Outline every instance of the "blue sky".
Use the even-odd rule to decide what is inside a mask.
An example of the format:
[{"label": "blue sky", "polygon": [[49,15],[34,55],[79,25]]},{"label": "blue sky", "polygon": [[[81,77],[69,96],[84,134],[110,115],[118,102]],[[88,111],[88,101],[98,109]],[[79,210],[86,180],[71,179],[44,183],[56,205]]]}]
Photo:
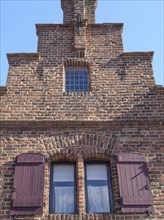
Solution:
[{"label": "blue sky", "polygon": [[[124,51],[154,51],[153,69],[156,82],[157,85],[164,85],[164,68],[163,64],[164,56],[163,58],[164,50],[164,0],[98,0],[96,19],[97,23],[109,22],[113,23],[118,22],[124,23],[123,35]],[[6,53],[25,52],[35,52],[37,49],[37,38],[35,28],[35,23],[62,23],[63,19],[62,11],[60,5],[60,0],[0,0],[1,7],[0,11],[1,25],[1,41],[0,45],[1,47],[0,76],[0,85],[6,85],[6,80],[8,69],[8,65]]]}]

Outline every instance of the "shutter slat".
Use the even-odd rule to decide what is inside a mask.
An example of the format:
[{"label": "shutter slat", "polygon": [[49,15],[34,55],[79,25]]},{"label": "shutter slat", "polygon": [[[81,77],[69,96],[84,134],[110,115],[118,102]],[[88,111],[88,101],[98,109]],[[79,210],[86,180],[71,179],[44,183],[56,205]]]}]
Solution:
[{"label": "shutter slat", "polygon": [[130,152],[131,153],[126,153],[122,154],[122,153],[118,155],[117,156],[119,162],[134,162],[132,163],[137,162],[146,162],[146,157],[145,159],[144,155],[138,153],[134,153]]},{"label": "shutter slat", "polygon": [[123,213],[140,213],[151,212],[154,210],[150,207],[152,206],[145,205],[142,205],[142,208],[141,205],[137,205],[131,206],[133,205],[130,206],[126,205],[128,206],[123,206],[121,210],[122,210]]},{"label": "shutter slat", "polygon": [[137,176],[138,178],[137,167],[135,163],[132,167],[131,165],[132,164],[129,165],[131,170],[130,176],[133,177],[131,176],[135,177],[131,179],[132,184],[133,194],[135,198],[138,196],[139,196],[138,185],[138,180]]},{"label": "shutter slat", "polygon": [[[147,167],[145,163],[146,159],[143,155],[136,153],[125,153],[121,152],[123,153],[117,154],[118,158],[117,165],[119,183],[120,191],[120,195],[122,199],[122,211],[125,212],[138,212],[153,211],[152,201],[152,197],[149,184],[148,173]],[[133,163],[132,159],[134,159]]]},{"label": "shutter slat", "polygon": [[27,153],[29,154],[24,154],[17,156],[17,163],[24,163],[22,164],[29,163],[44,163],[45,158],[44,157],[43,155],[34,153]]},{"label": "shutter slat", "polygon": [[125,172],[127,173],[123,174],[126,176],[126,184],[124,184],[126,188],[127,193],[124,193],[123,196],[128,196],[133,194],[133,187],[130,181],[128,181],[131,177],[131,169],[129,168],[131,168],[128,164],[127,166],[123,166],[125,167]]},{"label": "shutter slat", "polygon": [[15,199],[13,202],[13,207],[38,207],[42,205],[42,199],[35,198],[37,199],[33,198],[31,199]]},{"label": "shutter slat", "polygon": [[123,205],[131,205],[129,204],[136,205],[152,205],[152,200],[149,198],[142,197],[138,197],[134,198],[134,197],[131,198],[127,197],[129,198],[123,197],[122,198]]},{"label": "shutter slat", "polygon": [[[31,154],[27,154],[19,155],[17,158],[18,164],[17,162],[15,166],[14,181],[13,186],[15,189],[14,193],[13,191],[12,199],[13,201],[12,206],[11,215],[21,215],[25,213],[27,214],[25,215],[42,214],[43,198],[44,174],[44,164],[43,160],[44,156],[39,154],[35,154],[29,153]],[[23,160],[24,158],[24,162],[23,164]],[[36,162],[35,164],[35,160],[36,158]]]},{"label": "shutter slat", "polygon": [[[141,190],[144,184],[144,181],[145,177],[144,179],[142,175],[140,175],[137,174],[138,166],[137,168],[138,164],[135,164],[135,168],[136,172],[135,170],[136,175],[138,175],[138,179],[137,177],[136,180],[137,182],[136,183],[138,186],[139,191],[138,189],[139,198],[141,195],[141,197],[144,196],[145,193],[141,191],[143,190]],[[137,196],[137,191],[136,194]]]},{"label": "shutter slat", "polygon": [[[123,182],[127,180],[125,166],[121,166],[120,169],[120,181],[121,191],[124,192],[125,197],[128,193],[127,190],[127,185],[122,183],[125,183]],[[122,174],[124,175],[121,175]]]}]

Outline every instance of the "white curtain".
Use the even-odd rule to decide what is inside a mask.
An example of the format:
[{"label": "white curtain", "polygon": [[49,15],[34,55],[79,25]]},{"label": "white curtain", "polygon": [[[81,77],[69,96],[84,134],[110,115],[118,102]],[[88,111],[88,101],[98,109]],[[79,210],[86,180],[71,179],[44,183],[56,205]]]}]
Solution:
[{"label": "white curtain", "polygon": [[87,167],[87,178],[88,186],[87,184],[88,202],[88,210],[89,212],[106,213],[110,212],[109,196],[108,181],[107,172],[107,168],[106,164],[88,164]]},{"label": "white curtain", "polygon": [[73,187],[74,179],[74,165],[70,164],[55,164],[54,167],[53,179],[56,186],[54,186],[54,198],[55,212],[58,213],[74,213],[74,185]]},{"label": "white curtain", "polygon": [[74,188],[72,187],[55,187],[55,212],[58,213],[73,213],[74,211]]},{"label": "white curtain", "polygon": [[109,199],[108,187],[106,186],[88,186],[88,205],[89,205],[88,209],[90,209],[87,211],[92,212],[99,212],[106,213],[110,212]]}]

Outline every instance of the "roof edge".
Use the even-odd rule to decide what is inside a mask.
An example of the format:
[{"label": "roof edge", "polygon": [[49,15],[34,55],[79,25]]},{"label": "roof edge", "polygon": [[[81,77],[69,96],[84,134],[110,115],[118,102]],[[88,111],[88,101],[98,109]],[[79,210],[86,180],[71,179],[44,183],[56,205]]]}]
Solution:
[{"label": "roof edge", "polygon": [[119,27],[122,28],[124,24],[125,23],[89,23],[88,26],[93,27],[113,27],[111,26],[115,27]]},{"label": "roof edge", "polygon": [[7,92],[7,86],[0,86],[0,96],[2,96],[6,94]]},{"label": "roof edge", "polygon": [[10,64],[11,64],[15,62],[18,62],[23,60],[27,61],[25,60],[31,61],[38,60],[39,58],[39,53],[8,53],[7,56],[9,65]]},{"label": "roof edge", "polygon": [[164,86],[160,85],[156,85],[155,87],[154,85],[154,89],[155,91],[164,95]]},{"label": "roof edge", "polygon": [[[73,21],[72,19],[72,23],[60,24],[35,24],[36,30],[36,34],[38,35],[39,30],[52,30],[58,28],[72,28],[73,26]],[[103,27],[101,28],[105,27],[103,28],[109,27],[113,27],[123,29],[123,25],[125,24],[122,23],[89,23],[88,22],[87,27],[100,27],[98,28]]]},{"label": "roof edge", "polygon": [[150,59],[152,61],[154,53],[153,51],[148,51],[146,52],[124,52],[121,54],[120,55],[122,59]]}]

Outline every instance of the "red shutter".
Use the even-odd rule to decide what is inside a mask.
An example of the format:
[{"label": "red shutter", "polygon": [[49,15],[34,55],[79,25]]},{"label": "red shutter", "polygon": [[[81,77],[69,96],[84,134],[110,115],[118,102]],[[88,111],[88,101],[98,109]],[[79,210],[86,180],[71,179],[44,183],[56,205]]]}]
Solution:
[{"label": "red shutter", "polygon": [[17,158],[15,167],[14,180],[13,187],[12,202],[11,215],[31,215],[42,214],[43,202],[43,197],[44,175],[44,161],[45,159],[43,155],[39,154],[31,153],[26,153],[28,154],[24,154],[17,156]]},{"label": "red shutter", "polygon": [[146,159],[143,154],[133,153],[124,153],[122,152],[117,155],[118,162],[117,160],[117,166],[119,182],[121,200],[122,204],[122,212],[147,212],[145,211],[152,212],[153,210],[152,201],[152,197],[149,183],[148,172],[146,163]]}]

